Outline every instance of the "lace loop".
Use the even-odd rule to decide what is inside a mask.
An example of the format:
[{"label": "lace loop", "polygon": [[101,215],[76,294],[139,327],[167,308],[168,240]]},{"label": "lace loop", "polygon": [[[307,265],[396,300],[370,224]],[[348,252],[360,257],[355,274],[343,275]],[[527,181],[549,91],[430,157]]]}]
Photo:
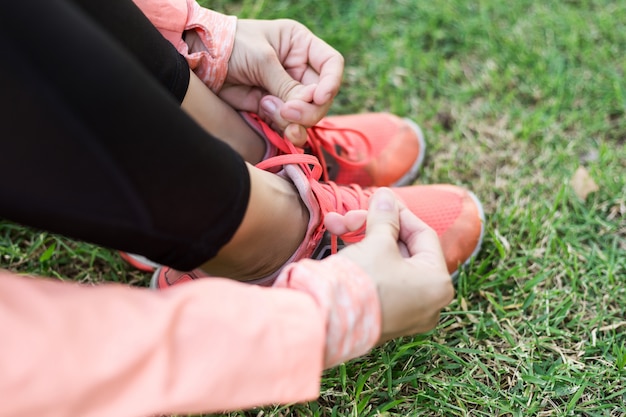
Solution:
[{"label": "lace loop", "polygon": [[[328,162],[322,150],[330,157],[341,162],[341,165],[357,168],[366,166],[371,162],[373,151],[372,146],[365,134],[358,130],[344,127],[337,127],[327,123],[326,125],[316,125],[307,129],[307,145],[310,149],[312,154],[317,156],[322,170],[321,177],[324,181],[329,181],[328,170]],[[257,114],[249,113],[248,116],[257,121],[263,133],[269,142],[284,154],[305,154],[304,149],[298,148],[269,127]],[[330,133],[322,135],[321,131]]]},{"label": "lace loop", "polygon": [[[316,125],[308,129],[307,143],[314,154],[319,155],[320,162],[323,168],[324,181],[328,181],[328,169],[322,148],[332,157],[341,161],[343,165],[354,167],[363,167],[370,163],[372,156],[372,147],[370,142],[362,132],[354,129],[333,127],[320,125]],[[365,148],[365,158],[360,155],[356,155],[354,150],[358,148],[356,141],[352,138],[358,138]],[[336,135],[334,141],[329,140],[330,135],[323,135],[319,133],[321,131],[331,131],[340,134],[341,140],[338,141]],[[341,155],[338,151],[338,148],[344,151]]]}]

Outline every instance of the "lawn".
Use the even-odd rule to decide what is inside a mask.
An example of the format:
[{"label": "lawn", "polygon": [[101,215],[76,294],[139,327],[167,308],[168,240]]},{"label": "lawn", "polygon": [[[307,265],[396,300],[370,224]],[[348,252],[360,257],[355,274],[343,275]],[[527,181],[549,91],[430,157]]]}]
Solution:
[{"label": "lawn", "polygon": [[[482,252],[458,278],[456,299],[444,310],[439,326],[429,334],[389,342],[366,356],[325,372],[319,400],[310,403],[227,414],[250,416],[626,416],[626,2],[591,0],[502,2],[494,0],[429,2],[413,0],[312,1],[205,1],[215,10],[252,18],[291,18],[301,21],[345,56],[346,64],[343,87],[330,112],[388,111],[415,120],[424,130],[429,149],[418,183],[452,183],[470,188],[482,201],[488,218]],[[86,282],[116,281],[145,286],[150,276],[134,271],[109,250],[2,222],[0,226],[0,267]],[[594,186],[586,196],[575,173],[584,173]]]}]

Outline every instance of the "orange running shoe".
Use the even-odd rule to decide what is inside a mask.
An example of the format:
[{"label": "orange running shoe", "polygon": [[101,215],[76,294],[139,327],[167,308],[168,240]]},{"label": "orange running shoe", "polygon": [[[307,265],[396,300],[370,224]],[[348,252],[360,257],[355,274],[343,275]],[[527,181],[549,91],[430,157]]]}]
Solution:
[{"label": "orange running shoe", "polygon": [[[271,169],[282,165],[282,174],[293,182],[310,213],[308,229],[303,242],[286,264],[305,258],[320,259],[334,253],[347,243],[359,242],[364,236],[364,230],[349,233],[338,237],[329,235],[324,225],[323,219],[327,212],[337,212],[341,214],[357,209],[367,209],[370,197],[378,187],[363,188],[355,184],[344,186],[331,182],[318,182],[323,170],[317,158],[310,155],[292,153],[271,158],[256,165],[262,169]],[[455,277],[460,266],[469,262],[480,250],[484,231],[484,213],[481,204],[474,194],[456,185],[420,185],[391,188],[412,212],[433,228],[439,237],[449,272]],[[199,270],[188,272],[179,272],[162,266],[153,275],[152,286],[161,289],[190,280],[210,276]],[[272,276],[262,277],[247,283],[262,285],[270,285],[280,271],[276,271]]]},{"label": "orange running shoe", "polygon": [[339,184],[357,184],[363,187],[370,186],[401,186],[413,183],[424,160],[426,146],[423,133],[418,125],[408,118],[401,118],[389,113],[369,113],[349,115],[327,116],[316,125],[307,130],[307,142],[304,148],[288,147],[285,140],[273,130],[254,113],[242,113],[245,120],[266,141],[268,148],[265,159],[282,154],[297,153],[308,153],[318,158],[322,167],[322,180],[335,182]]}]

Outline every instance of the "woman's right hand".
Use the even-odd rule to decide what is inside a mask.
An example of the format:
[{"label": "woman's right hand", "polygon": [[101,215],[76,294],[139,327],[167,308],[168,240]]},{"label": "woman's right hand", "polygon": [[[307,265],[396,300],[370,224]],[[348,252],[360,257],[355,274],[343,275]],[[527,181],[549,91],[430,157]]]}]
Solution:
[{"label": "woman's right hand", "polygon": [[233,49],[228,66],[228,73],[224,84],[219,94],[221,98],[239,110],[255,112],[275,130],[283,134],[297,146],[303,146],[306,139],[305,129],[316,124],[326,115],[340,87],[344,66],[344,60],[341,54],[300,23],[290,19],[264,20],[238,19]]},{"label": "woman's right hand", "polygon": [[380,188],[373,194],[368,211],[361,210],[350,212],[343,216],[336,213],[330,213],[326,216],[325,223],[330,232],[338,235],[359,229],[366,220],[366,234],[364,239],[341,250],[337,255],[347,257],[364,269],[375,282],[381,304],[382,324],[380,343],[399,337],[423,333],[433,329],[438,323],[441,310],[450,303],[454,296],[454,288],[443,255],[438,237],[432,229],[417,217],[397,199],[389,188]]}]

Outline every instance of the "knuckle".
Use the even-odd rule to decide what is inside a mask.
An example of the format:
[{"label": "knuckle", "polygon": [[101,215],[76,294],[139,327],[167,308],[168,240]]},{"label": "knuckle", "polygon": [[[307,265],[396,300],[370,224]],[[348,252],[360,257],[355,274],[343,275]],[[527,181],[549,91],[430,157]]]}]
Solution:
[{"label": "knuckle", "polygon": [[286,77],[283,81],[279,87],[278,91],[278,95],[279,97],[283,97],[286,99],[290,98],[295,89],[299,86],[298,82],[292,79],[290,79]]},{"label": "knuckle", "polygon": [[424,332],[430,331],[435,329],[439,323],[440,315],[439,311],[438,311],[434,314],[433,314],[425,325],[425,328]]}]

